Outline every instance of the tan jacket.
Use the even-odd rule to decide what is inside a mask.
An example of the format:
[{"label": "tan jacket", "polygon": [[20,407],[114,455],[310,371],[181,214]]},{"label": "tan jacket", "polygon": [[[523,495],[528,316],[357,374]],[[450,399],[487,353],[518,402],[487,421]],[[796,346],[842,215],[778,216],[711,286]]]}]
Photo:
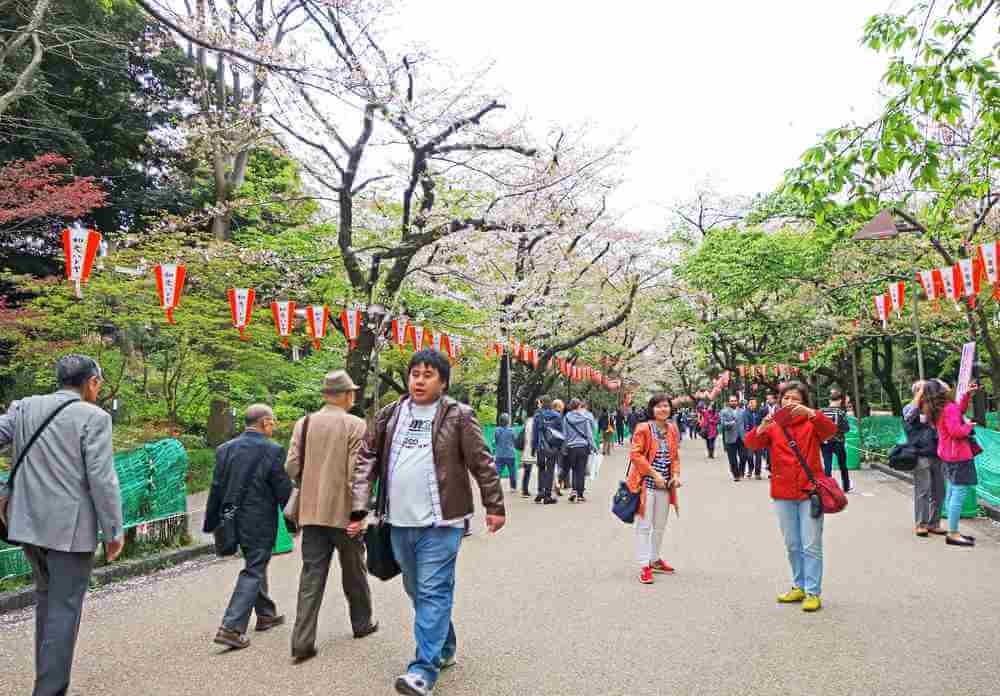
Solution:
[{"label": "tan jacket", "polygon": [[[343,529],[349,525],[351,509],[364,509],[367,505],[367,499],[352,500],[352,477],[358,455],[365,438],[366,425],[363,420],[333,405],[328,405],[311,415],[306,440],[304,473],[301,477],[299,497],[299,526],[323,526]],[[300,481],[299,456],[304,418],[296,422],[288,450],[285,468],[292,481]]]}]

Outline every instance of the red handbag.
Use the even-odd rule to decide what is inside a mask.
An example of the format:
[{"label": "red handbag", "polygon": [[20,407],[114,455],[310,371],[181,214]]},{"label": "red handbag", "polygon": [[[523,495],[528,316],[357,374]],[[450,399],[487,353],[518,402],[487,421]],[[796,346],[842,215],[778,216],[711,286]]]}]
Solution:
[{"label": "red handbag", "polygon": [[791,448],[814,488],[812,495],[817,496],[823,513],[838,513],[847,507],[848,501],[846,494],[834,478],[823,475],[817,479],[812,472],[793,438],[787,428],[782,427],[783,432],[790,448]]}]

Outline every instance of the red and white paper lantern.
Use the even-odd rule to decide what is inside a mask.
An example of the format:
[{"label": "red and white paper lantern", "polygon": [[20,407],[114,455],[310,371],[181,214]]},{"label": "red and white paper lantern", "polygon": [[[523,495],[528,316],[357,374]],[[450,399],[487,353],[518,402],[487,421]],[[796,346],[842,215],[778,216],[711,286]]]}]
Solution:
[{"label": "red and white paper lantern", "polygon": [[274,320],[277,335],[282,338],[282,345],[288,347],[289,343],[288,338],[291,334],[296,303],[293,301],[276,301],[271,303],[272,315]]},{"label": "red and white paper lantern", "polygon": [[974,258],[961,259],[954,265],[955,282],[959,289],[960,295],[967,298],[971,307],[975,307],[976,298],[981,288],[981,277],[978,266]]},{"label": "red and white paper lantern", "polygon": [[324,305],[309,305],[306,309],[306,318],[309,331],[313,339],[313,344],[316,350],[320,350],[321,346],[321,340],[327,336],[330,315],[328,306]]},{"label": "red and white paper lantern", "polygon": [[955,267],[939,269],[945,296],[952,300],[957,304],[961,296],[961,289],[957,281]]},{"label": "red and white paper lantern", "polygon": [[246,340],[245,331],[250,322],[254,303],[255,293],[254,289],[250,288],[232,288],[227,291],[233,324],[239,330],[241,340]]},{"label": "red and white paper lantern", "polygon": [[408,335],[414,351],[418,351],[422,349],[426,338],[426,331],[424,327],[419,325],[411,324],[408,328]]},{"label": "red and white paper lantern", "polygon": [[361,329],[361,310],[354,308],[350,309],[344,309],[340,314],[340,318],[344,335],[349,343],[350,349],[356,348]]},{"label": "red and white paper lantern", "polygon": [[917,278],[923,290],[927,299],[937,303],[940,296],[943,283],[941,277],[941,273],[938,268],[933,270],[922,270],[918,271]]},{"label": "red and white paper lantern", "polygon": [[408,326],[409,326],[408,317],[401,316],[391,321],[392,341],[398,346],[401,351],[404,349],[407,339]]},{"label": "red and white paper lantern", "polygon": [[888,312],[891,301],[886,294],[875,295],[874,300],[876,308],[876,312],[879,319],[882,322],[883,328],[887,328]]},{"label": "red and white paper lantern", "polygon": [[176,324],[172,311],[178,306],[186,274],[186,267],[175,264],[158,264],[153,270],[156,279],[161,308],[165,310],[168,322],[172,324]]},{"label": "red and white paper lantern", "polygon": [[63,244],[66,262],[66,278],[74,284],[76,296],[82,298],[82,285],[88,281],[92,270],[93,264],[99,249],[102,237],[97,231],[85,229],[78,225],[63,230]]},{"label": "red and white paper lantern", "polygon": [[993,287],[993,298],[1000,300],[1000,273],[998,273],[998,263],[1000,255],[1000,242],[995,241],[978,245],[978,252],[980,267],[986,279]]},{"label": "red and white paper lantern", "polygon": [[897,319],[901,319],[901,310],[905,301],[905,282],[894,282],[889,284],[889,296],[893,310],[896,311]]}]

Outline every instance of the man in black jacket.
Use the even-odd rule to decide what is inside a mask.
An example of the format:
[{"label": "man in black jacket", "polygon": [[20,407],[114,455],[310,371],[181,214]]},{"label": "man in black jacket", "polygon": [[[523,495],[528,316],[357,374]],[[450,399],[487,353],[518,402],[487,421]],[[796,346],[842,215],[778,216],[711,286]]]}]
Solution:
[{"label": "man in black jacket", "polygon": [[257,614],[256,631],[264,631],[284,623],[284,617],[277,614],[275,603],[268,596],[267,570],[276,538],[278,509],[286,504],[292,493],[292,484],[284,469],[285,455],[284,449],[270,440],[275,422],[272,409],[263,403],[248,407],[245,418],[246,431],[217,449],[213,480],[206,510],[204,531],[210,533],[219,526],[224,511],[231,506],[236,507],[237,533],[245,564],[238,579],[214,642],[235,649],[247,648],[250,642],[246,636],[251,610]]},{"label": "man in black jacket", "polygon": [[565,439],[562,415],[552,407],[552,399],[547,395],[543,395],[539,400],[541,407],[533,416],[533,430],[531,448],[532,457],[536,455],[539,469],[538,492],[534,502],[547,505],[554,504],[558,501],[552,496],[555,468],[559,460],[560,450]]}]

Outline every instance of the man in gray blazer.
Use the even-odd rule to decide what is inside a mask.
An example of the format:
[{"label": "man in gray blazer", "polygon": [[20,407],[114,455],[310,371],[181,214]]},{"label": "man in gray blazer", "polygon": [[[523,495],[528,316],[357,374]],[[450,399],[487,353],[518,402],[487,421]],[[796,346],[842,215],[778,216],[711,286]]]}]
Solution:
[{"label": "man in gray blazer", "polygon": [[37,598],[35,648],[36,677],[33,696],[54,696],[67,693],[83,603],[93,566],[98,532],[102,534],[107,560],[116,559],[123,547],[123,524],[119,482],[114,468],[110,415],[95,405],[102,383],[102,372],[96,361],[83,355],[68,355],[59,361],[55,370],[60,389],[53,394],[30,397],[12,404],[5,415],[0,415],[0,447],[13,443],[12,460],[16,462],[30,440],[50,414],[67,402],[74,402],[62,409],[38,437],[16,471],[13,484],[0,483],[0,514],[7,523],[10,540],[20,543],[31,566]]}]

